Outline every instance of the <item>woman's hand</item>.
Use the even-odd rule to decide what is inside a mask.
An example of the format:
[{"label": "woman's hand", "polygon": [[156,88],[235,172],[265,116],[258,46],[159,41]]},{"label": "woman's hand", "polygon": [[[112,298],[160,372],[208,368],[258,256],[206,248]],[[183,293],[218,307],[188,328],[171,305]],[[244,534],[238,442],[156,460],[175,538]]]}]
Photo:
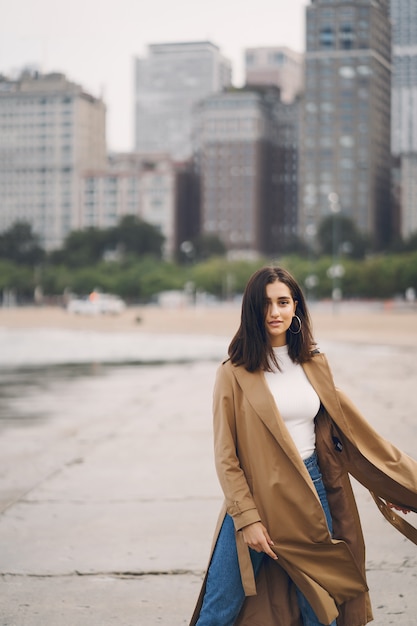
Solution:
[{"label": "woman's hand", "polygon": [[395,505],[389,502],[387,502],[387,506],[391,509],[397,510],[405,514],[407,514],[411,512],[410,509],[409,509]]},{"label": "woman's hand", "polygon": [[263,552],[275,560],[278,559],[277,555],[271,550],[270,546],[273,546],[274,544],[269,535],[268,532],[261,522],[256,522],[244,527],[241,531],[245,542],[249,547],[258,552]]}]

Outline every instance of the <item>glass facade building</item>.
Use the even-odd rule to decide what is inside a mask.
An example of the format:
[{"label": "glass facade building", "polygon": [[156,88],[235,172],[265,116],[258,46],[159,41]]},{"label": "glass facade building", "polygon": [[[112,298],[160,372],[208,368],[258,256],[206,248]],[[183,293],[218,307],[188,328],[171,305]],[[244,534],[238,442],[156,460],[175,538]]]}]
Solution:
[{"label": "glass facade building", "polygon": [[301,135],[302,149],[300,207],[300,234],[303,238],[308,228],[319,223],[331,210],[329,194],[337,192],[342,213],[351,219],[362,232],[368,234],[378,247],[385,246],[392,234],[392,223],[390,193],[391,52],[391,33],[388,0],[370,1],[313,0],[306,10],[305,96]]},{"label": "glass facade building", "polygon": [[231,84],[231,63],[222,56],[218,47],[209,42],[186,42],[149,45],[148,57],[135,59],[135,151],[149,154],[162,152],[170,154],[174,159],[179,161],[189,158],[192,153],[192,119],[194,107],[208,95],[219,92]]}]

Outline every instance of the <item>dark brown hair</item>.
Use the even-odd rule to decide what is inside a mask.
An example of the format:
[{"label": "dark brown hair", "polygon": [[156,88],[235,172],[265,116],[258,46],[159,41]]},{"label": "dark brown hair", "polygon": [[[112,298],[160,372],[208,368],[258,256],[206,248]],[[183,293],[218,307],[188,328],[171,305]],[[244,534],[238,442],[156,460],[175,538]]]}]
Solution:
[{"label": "dark brown hair", "polygon": [[297,303],[295,314],[301,319],[301,329],[299,333],[295,334],[288,330],[286,335],[289,356],[294,362],[303,363],[311,359],[311,351],[314,345],[310,318],[304,296],[299,285],[289,272],[282,268],[276,267],[264,267],[253,274],[246,286],[243,297],[240,326],[229,346],[228,354],[233,364],[242,365],[251,372],[261,369],[271,372],[271,363],[278,367],[270,339],[265,326],[266,308],[266,286],[277,281],[284,283],[289,289],[292,297]]}]

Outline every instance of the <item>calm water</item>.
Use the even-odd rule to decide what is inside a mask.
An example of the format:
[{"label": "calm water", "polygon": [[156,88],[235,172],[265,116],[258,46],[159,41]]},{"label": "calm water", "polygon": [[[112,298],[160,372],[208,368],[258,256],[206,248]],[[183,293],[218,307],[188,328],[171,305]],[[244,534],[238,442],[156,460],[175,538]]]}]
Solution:
[{"label": "calm water", "polygon": [[77,364],[97,362],[102,363],[145,363],[178,362],[201,360],[221,359],[227,352],[228,339],[216,336],[166,335],[160,335],[140,333],[106,333],[57,329],[8,329],[0,328],[0,368],[22,368],[43,366]]},{"label": "calm water", "polygon": [[[51,418],[62,409],[63,399],[79,394],[86,384],[100,390],[100,401],[106,403],[106,394],[110,394],[123,369],[125,376],[136,376],[131,367],[140,370],[144,376],[146,368],[167,365],[182,365],[202,361],[211,361],[218,363],[226,357],[229,338],[214,336],[172,335],[160,335],[140,333],[105,333],[56,329],[0,329],[0,423],[4,428],[9,424],[29,424]],[[320,346],[330,355],[342,351],[346,357],[359,350],[357,345],[328,344]],[[391,351],[389,347],[375,346],[366,346],[367,357],[386,357]]]},{"label": "calm water", "polygon": [[4,428],[10,423],[23,425],[52,416],[69,390],[78,388],[80,382],[99,378],[109,383],[100,389],[112,389],[112,378],[120,375],[120,369],[156,367],[163,364],[181,364],[199,361],[221,361],[227,352],[228,339],[209,336],[156,335],[136,333],[106,333],[52,329],[0,329],[0,422]]}]

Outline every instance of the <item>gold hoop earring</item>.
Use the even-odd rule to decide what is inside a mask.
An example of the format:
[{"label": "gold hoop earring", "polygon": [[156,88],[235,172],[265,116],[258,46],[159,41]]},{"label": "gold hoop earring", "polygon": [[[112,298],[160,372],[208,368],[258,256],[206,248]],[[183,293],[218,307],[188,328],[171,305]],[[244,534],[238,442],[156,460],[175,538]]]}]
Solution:
[{"label": "gold hoop earring", "polygon": [[[288,330],[293,334],[297,335],[298,334],[301,332],[302,322],[298,315],[294,315],[292,321]],[[293,323],[294,319],[296,319],[298,323],[298,330],[294,331],[291,327]]]}]

